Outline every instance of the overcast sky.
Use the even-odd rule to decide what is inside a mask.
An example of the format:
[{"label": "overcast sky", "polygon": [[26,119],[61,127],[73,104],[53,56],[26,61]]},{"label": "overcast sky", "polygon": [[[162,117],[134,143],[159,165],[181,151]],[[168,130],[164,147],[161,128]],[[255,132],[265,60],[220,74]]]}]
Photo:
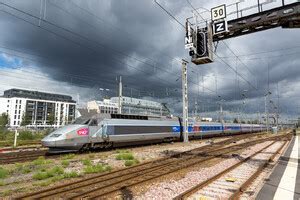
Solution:
[{"label": "overcast sky", "polygon": [[[182,105],[181,88],[181,58],[190,59],[184,45],[185,30],[152,0],[26,0],[0,0],[7,5],[0,4],[0,28],[1,32],[0,43],[0,93],[7,89],[14,88],[30,89],[72,95],[83,106],[88,100],[99,99],[104,96],[116,96],[117,88],[116,77],[122,76],[125,96],[130,96],[151,99],[161,102],[165,102],[175,114],[179,114]],[[294,117],[300,113],[300,95],[298,89],[300,85],[300,42],[300,29],[286,29],[276,28],[270,30],[226,40],[226,44],[239,56],[238,60],[223,43],[219,43],[217,50],[219,56],[225,57],[227,63],[241,74],[243,78],[238,76],[227,66],[218,59],[212,64],[197,66],[189,62],[188,68],[190,113],[194,112],[196,100],[200,107],[198,111],[211,113],[205,115],[217,116],[218,112],[217,102],[221,99],[225,99],[224,106],[226,111],[233,112],[232,117],[239,110],[250,116],[256,116],[257,112],[264,112],[264,95],[268,89],[268,84],[272,93],[271,98],[277,106],[279,94],[279,108],[283,118],[290,116]],[[186,18],[192,16],[192,9],[186,0],[158,0],[159,3],[171,13],[184,25]],[[235,1],[212,0],[214,1],[191,0],[192,5],[197,8],[202,7],[199,12],[224,3],[229,4]],[[250,0],[240,4],[241,8],[254,5],[257,0]],[[280,6],[280,1],[262,7],[265,9]],[[257,11],[253,9],[243,14],[250,14]],[[210,13],[202,13],[203,17],[208,18]],[[98,88],[105,88],[110,90],[103,92]],[[269,85],[268,82],[268,65],[269,67]],[[249,83],[259,88],[254,89]],[[274,106],[269,105],[272,112]],[[294,1],[285,1],[289,3]]]}]

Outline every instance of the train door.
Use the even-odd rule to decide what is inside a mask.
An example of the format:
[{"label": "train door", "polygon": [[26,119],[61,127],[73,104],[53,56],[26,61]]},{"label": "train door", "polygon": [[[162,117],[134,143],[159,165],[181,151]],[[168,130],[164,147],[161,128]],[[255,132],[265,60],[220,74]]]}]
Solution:
[{"label": "train door", "polygon": [[92,138],[91,138],[98,130],[99,129],[97,119],[91,119],[91,122],[90,120],[88,127],[89,125],[89,140],[90,142]]}]

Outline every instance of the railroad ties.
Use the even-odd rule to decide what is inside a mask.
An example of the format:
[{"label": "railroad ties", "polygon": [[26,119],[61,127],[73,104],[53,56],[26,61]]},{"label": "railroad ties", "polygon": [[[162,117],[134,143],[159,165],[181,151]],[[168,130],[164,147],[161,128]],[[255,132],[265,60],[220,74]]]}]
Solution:
[{"label": "railroad ties", "polygon": [[[252,134],[249,135],[239,135],[223,141],[211,144],[188,151],[176,154],[169,157],[143,163],[132,167],[96,175],[63,185],[53,187],[36,192],[16,197],[16,199],[41,199],[46,198],[83,199],[91,199],[108,197],[133,186],[141,185],[144,183],[169,174],[200,164],[202,164],[215,158],[221,155],[231,154],[237,151],[239,151],[252,146],[258,143],[274,140],[281,140],[282,136],[256,137]],[[289,135],[284,137],[290,137]]]}]

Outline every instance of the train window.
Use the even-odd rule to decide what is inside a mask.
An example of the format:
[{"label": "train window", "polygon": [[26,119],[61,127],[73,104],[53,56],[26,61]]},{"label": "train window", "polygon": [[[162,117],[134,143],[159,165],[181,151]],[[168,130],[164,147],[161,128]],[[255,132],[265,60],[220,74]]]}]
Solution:
[{"label": "train window", "polygon": [[88,125],[90,121],[90,119],[87,120],[82,124],[87,125]]},{"label": "train window", "polygon": [[98,123],[96,119],[92,119],[92,120],[89,124],[89,126],[98,126]]},{"label": "train window", "polygon": [[50,137],[58,137],[62,135],[63,134],[54,134],[50,135]]}]

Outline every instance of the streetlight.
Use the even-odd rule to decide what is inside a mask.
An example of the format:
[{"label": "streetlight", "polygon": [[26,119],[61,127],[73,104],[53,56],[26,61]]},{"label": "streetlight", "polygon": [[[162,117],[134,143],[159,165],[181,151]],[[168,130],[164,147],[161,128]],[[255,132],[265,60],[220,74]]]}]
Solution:
[{"label": "streetlight", "polygon": [[[99,92],[100,90],[103,94],[101,95],[104,95],[105,90],[107,92],[111,90],[107,88],[99,88]],[[103,100],[105,97],[106,96],[103,96]]]}]

